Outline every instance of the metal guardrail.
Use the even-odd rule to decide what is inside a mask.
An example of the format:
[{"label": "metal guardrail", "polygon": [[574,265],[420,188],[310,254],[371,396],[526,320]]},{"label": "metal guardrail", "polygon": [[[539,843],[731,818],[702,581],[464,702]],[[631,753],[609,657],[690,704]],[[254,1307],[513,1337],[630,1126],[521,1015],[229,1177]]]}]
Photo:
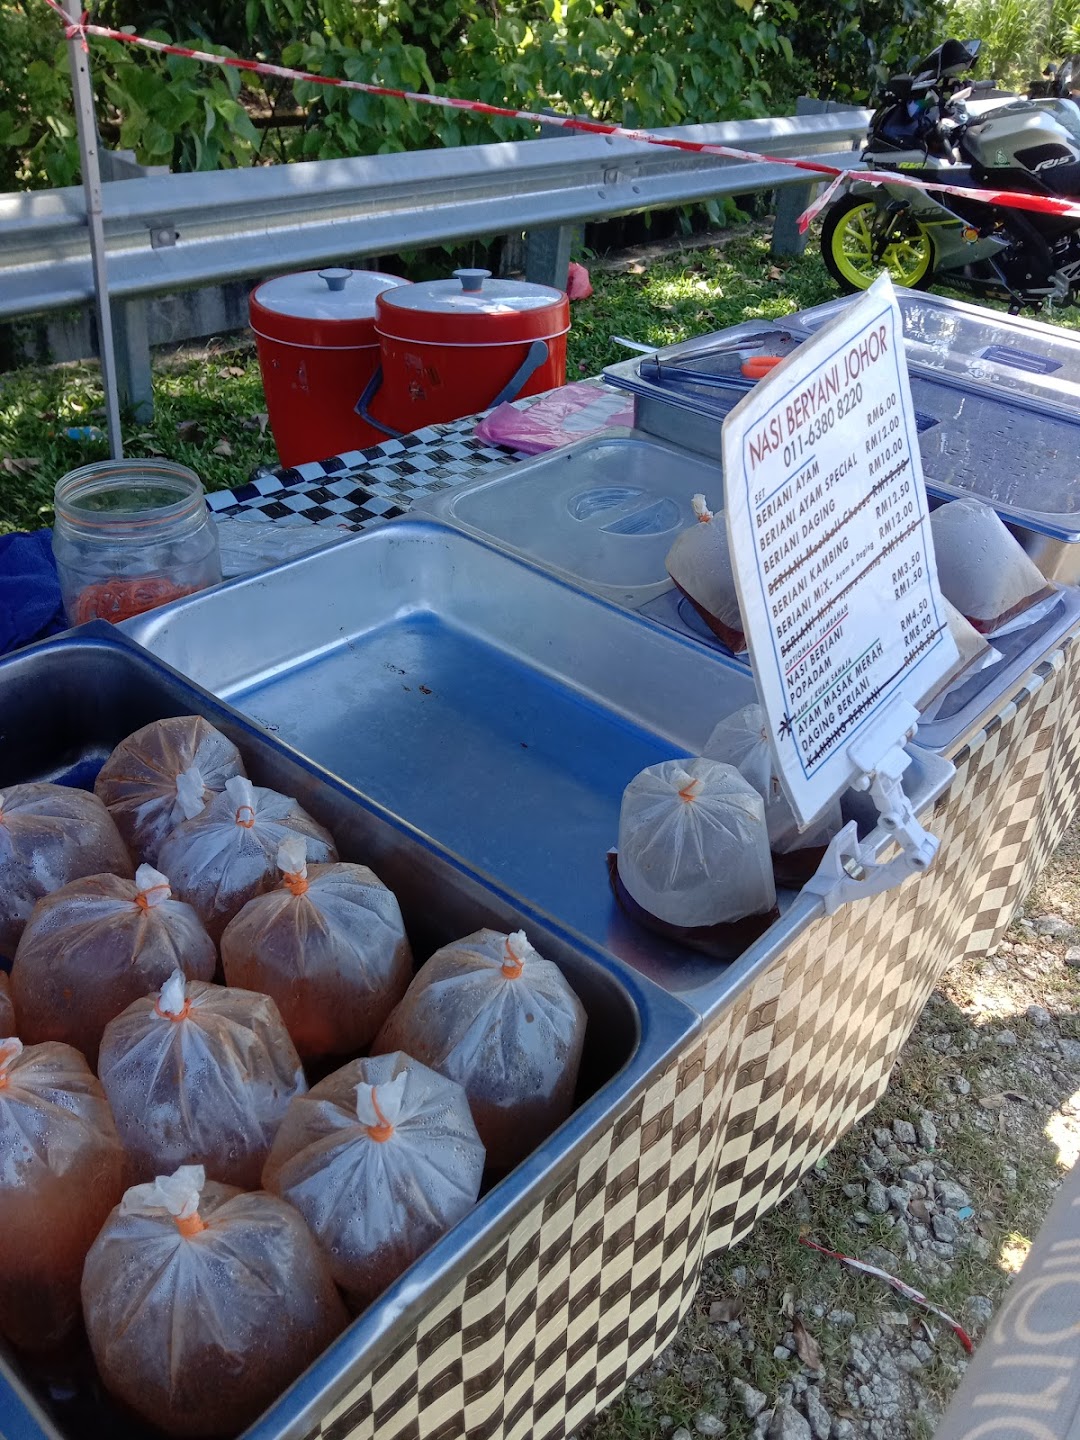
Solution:
[{"label": "metal guardrail", "polygon": [[[575,136],[228,171],[137,178],[103,184],[104,226],[110,295],[120,301],[323,264],[346,257],[381,254],[508,231],[547,230],[590,219],[775,188],[791,197],[777,220],[777,250],[794,249],[793,219],[815,183],[797,169],[694,155],[609,137]],[[0,320],[88,304],[94,295],[83,191],[74,188],[0,195]],[[868,123],[869,111],[850,111],[673,128],[659,133],[793,158],[813,155],[849,166]],[[146,402],[149,383],[148,349],[130,305],[119,346],[127,352],[127,400]],[[548,247],[548,266],[565,270],[566,246]]]}]

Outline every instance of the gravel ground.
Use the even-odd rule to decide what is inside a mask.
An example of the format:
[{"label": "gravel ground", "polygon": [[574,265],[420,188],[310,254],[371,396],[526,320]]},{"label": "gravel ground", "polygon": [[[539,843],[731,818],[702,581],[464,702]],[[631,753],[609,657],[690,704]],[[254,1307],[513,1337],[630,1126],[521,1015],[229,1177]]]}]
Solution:
[{"label": "gravel ground", "polygon": [[800,1244],[802,1235],[905,1279],[956,1318],[977,1343],[1020,1265],[1063,1176],[1080,1151],[1080,822],[1070,830],[1038,887],[994,956],[952,967],[932,997],[880,1103],[743,1243],[706,1263],[698,1297],[671,1345],[578,1440],[686,1440],[714,1436],[772,1440],[928,1440],[966,1367],[966,1354],[948,1325],[871,1277],[861,1276]]}]

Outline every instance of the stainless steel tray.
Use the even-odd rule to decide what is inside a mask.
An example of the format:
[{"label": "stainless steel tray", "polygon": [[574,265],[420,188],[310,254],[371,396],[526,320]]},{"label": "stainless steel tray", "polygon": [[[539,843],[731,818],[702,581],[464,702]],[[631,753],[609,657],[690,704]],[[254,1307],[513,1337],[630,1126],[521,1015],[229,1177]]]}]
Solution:
[{"label": "stainless steel tray", "polygon": [[[89,787],[104,758],[122,737],[153,719],[176,714],[202,713],[238,744],[253,780],[289,793],[335,834],[343,857],[365,860],[396,892],[418,957],[481,926],[526,929],[542,953],[559,963],[590,1014],[577,1108],[569,1120],[510,1175],[482,1197],[477,1207],[383,1295],[247,1433],[262,1440],[306,1432],[311,1416],[323,1413],[354,1375],[393,1345],[395,1323],[420,1311],[514,1222],[514,1218],[593,1140],[700,1027],[691,1010],[642,978],[572,942],[568,936],[463,870],[453,860],[243,719],[101,624],[24,651],[0,663],[0,786],[38,778]],[[102,1440],[135,1440],[145,1434],[86,1382],[69,1388],[64,1371],[51,1370],[52,1401],[33,1375],[0,1346],[0,1432],[9,1440]],[[77,1356],[72,1373],[88,1375]]]},{"label": "stainless steel tray", "polygon": [[[604,856],[616,840],[622,791],[643,765],[700,750],[717,719],[756,698],[753,680],[744,667],[566,583],[505,551],[430,520],[406,517],[285,566],[225,585],[125,623],[123,629],[155,654],[244,712],[328,774],[399,817],[499,888],[522,899],[568,932],[630,964],[705,1013],[727,1001],[745,968],[783,948],[819,912],[816,905],[781,892],[782,919],[734,966],[723,965],[642,931],[623,915],[610,894]],[[953,768],[921,749],[909,772],[910,794],[921,809],[947,788]]]}]

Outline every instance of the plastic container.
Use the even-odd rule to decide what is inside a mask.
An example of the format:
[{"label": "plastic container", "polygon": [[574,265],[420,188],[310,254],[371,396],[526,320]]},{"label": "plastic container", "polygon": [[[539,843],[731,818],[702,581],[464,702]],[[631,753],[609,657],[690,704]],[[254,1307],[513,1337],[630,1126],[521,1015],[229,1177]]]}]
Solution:
[{"label": "plastic container", "polygon": [[135,1001],[105,1027],[98,1070],[136,1179],[148,1179],[184,1164],[202,1163],[212,1178],[247,1189],[257,1189],[268,1151],[290,1101],[308,1088],[299,1059],[272,999],[255,992],[190,981],[177,969],[156,994]]},{"label": "plastic container", "polygon": [[567,1117],[572,1107],[587,1019],[577,996],[556,965],[540,956],[520,931],[508,936],[487,928],[442,948],[423,966],[376,1039],[373,1050],[376,1055],[402,1051],[464,1086],[491,1169],[502,1172],[521,1160]]},{"label": "plastic container", "polygon": [[216,532],[198,475],[182,465],[152,459],[96,462],[69,473],[56,484],[53,547],[66,614],[74,625],[97,619],[118,622],[214,584],[222,579]]},{"label": "plastic container", "polygon": [[193,908],[173,898],[166,877],[145,864],[140,866],[134,881],[110,875],[96,875],[73,881],[38,903],[20,941],[12,971],[12,990],[21,1020],[20,1033],[26,1042],[61,1041],[75,1046],[94,1067],[105,1026],[135,1000],[162,986],[178,966],[192,979],[211,980],[217,959],[215,947]]},{"label": "plastic container", "polygon": [[155,865],[160,845],[186,817],[176,789],[180,775],[194,769],[202,780],[204,802],[224,790],[227,779],[247,775],[237,747],[200,716],[178,716],[149,723],[127,737],[112,751],[95,780],[94,791],[107,807],[131,852],[140,859]]},{"label": "plastic container", "polygon": [[[86,1253],[124,1187],[125,1159],[103,1091],[81,1055],[69,1045],[51,1043],[24,1048],[19,1039],[0,1040],[0,1334],[22,1349],[45,1350],[62,1342],[79,1313],[79,1285]],[[7,1431],[10,1414],[4,1413],[3,1428]]]},{"label": "plastic container", "polygon": [[282,465],[291,466],[379,443],[385,436],[357,414],[356,404],[379,364],[379,341],[375,329],[375,301],[380,292],[408,283],[398,277],[361,270],[334,268],[289,274],[265,282],[255,289],[249,300],[249,320],[254,333],[271,429]]},{"label": "plastic container", "polygon": [[134,872],[130,858],[114,821],[98,797],[69,787],[45,782],[9,786],[0,793],[0,954],[12,958],[37,900],[78,878],[105,873],[131,878]]},{"label": "plastic container", "polygon": [[275,1000],[296,1048],[304,1059],[351,1055],[367,1048],[394,1005],[401,999],[412,977],[412,958],[397,899],[368,867],[346,863],[306,866],[304,838],[293,836],[280,843],[277,862],[283,878],[278,888],[251,900],[226,928],[221,939],[222,961],[227,984],[266,993]]},{"label": "plastic container", "polygon": [[206,1180],[201,1166],[191,1166],[128,1190],[88,1254],[81,1290],[87,1330],[97,1365],[107,1388],[151,1424],[175,1436],[229,1436],[245,1429],[283,1388],[287,1387],[344,1328],[347,1318],[326,1267],[304,1223],[292,1208],[266,1193],[244,1194],[232,1187]]},{"label": "plastic container", "polygon": [[406,1055],[397,1053],[352,1061],[290,1104],[263,1172],[263,1185],[299,1210],[326,1256],[333,1276],[356,1309],[369,1304],[475,1204],[483,1176],[485,1155],[463,1087]]},{"label": "plastic container", "polygon": [[455,278],[418,284],[380,293],[376,298],[376,324],[382,364],[366,388],[359,414],[383,434],[398,435],[482,411],[504,402],[556,388],[565,382],[566,336],[571,322],[567,295],[550,287],[492,278],[487,270],[462,269],[454,272]]}]

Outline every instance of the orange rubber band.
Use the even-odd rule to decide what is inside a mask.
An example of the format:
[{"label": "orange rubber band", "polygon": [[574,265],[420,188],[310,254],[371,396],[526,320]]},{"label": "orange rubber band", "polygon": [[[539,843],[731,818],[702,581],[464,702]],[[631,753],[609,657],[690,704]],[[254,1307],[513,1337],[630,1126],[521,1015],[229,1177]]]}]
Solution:
[{"label": "orange rubber band", "polygon": [[181,1011],[175,1014],[160,1008],[160,996],[155,1001],[154,1010],[161,1018],[166,1018],[175,1023],[187,1018],[191,1008],[191,1000],[185,999],[184,1005]]},{"label": "orange rubber band", "polygon": [[306,893],[309,887],[309,882],[306,877],[295,872],[283,872],[283,884],[293,896],[298,897]]},{"label": "orange rubber band", "polygon": [[688,804],[694,800],[696,788],[700,782],[697,778],[693,778],[690,783],[678,792],[679,798]]},{"label": "orange rubber band", "polygon": [[185,1238],[191,1238],[208,1228],[197,1211],[189,1217],[174,1217],[174,1222],[179,1233]]},{"label": "orange rubber band", "polygon": [[514,954],[507,939],[504,949],[504,959],[501,969],[503,976],[509,979],[519,978],[523,972],[523,961]]},{"label": "orange rubber band", "polygon": [[116,577],[89,585],[82,590],[74,602],[71,619],[74,624],[82,624],[94,619],[102,619],[115,623],[132,617],[195,592],[199,587],[178,585],[158,575],[133,578]]},{"label": "orange rubber band", "polygon": [[[253,828],[256,817],[254,809],[250,806],[244,805],[237,809],[235,816],[235,822],[238,826],[248,829]],[[246,813],[249,818],[243,819],[242,816]]]},{"label": "orange rubber band", "polygon": [[144,892],[139,892],[135,898],[135,904],[145,911],[152,908],[146,896],[164,891],[169,892],[172,888],[168,885],[162,884],[153,886]]},{"label": "orange rubber band", "polygon": [[377,1087],[372,1086],[371,1093],[372,1104],[379,1122],[376,1126],[366,1126],[369,1137],[379,1143],[384,1143],[389,1140],[394,1133],[394,1127],[386,1118],[379,1106],[377,1099]]}]

